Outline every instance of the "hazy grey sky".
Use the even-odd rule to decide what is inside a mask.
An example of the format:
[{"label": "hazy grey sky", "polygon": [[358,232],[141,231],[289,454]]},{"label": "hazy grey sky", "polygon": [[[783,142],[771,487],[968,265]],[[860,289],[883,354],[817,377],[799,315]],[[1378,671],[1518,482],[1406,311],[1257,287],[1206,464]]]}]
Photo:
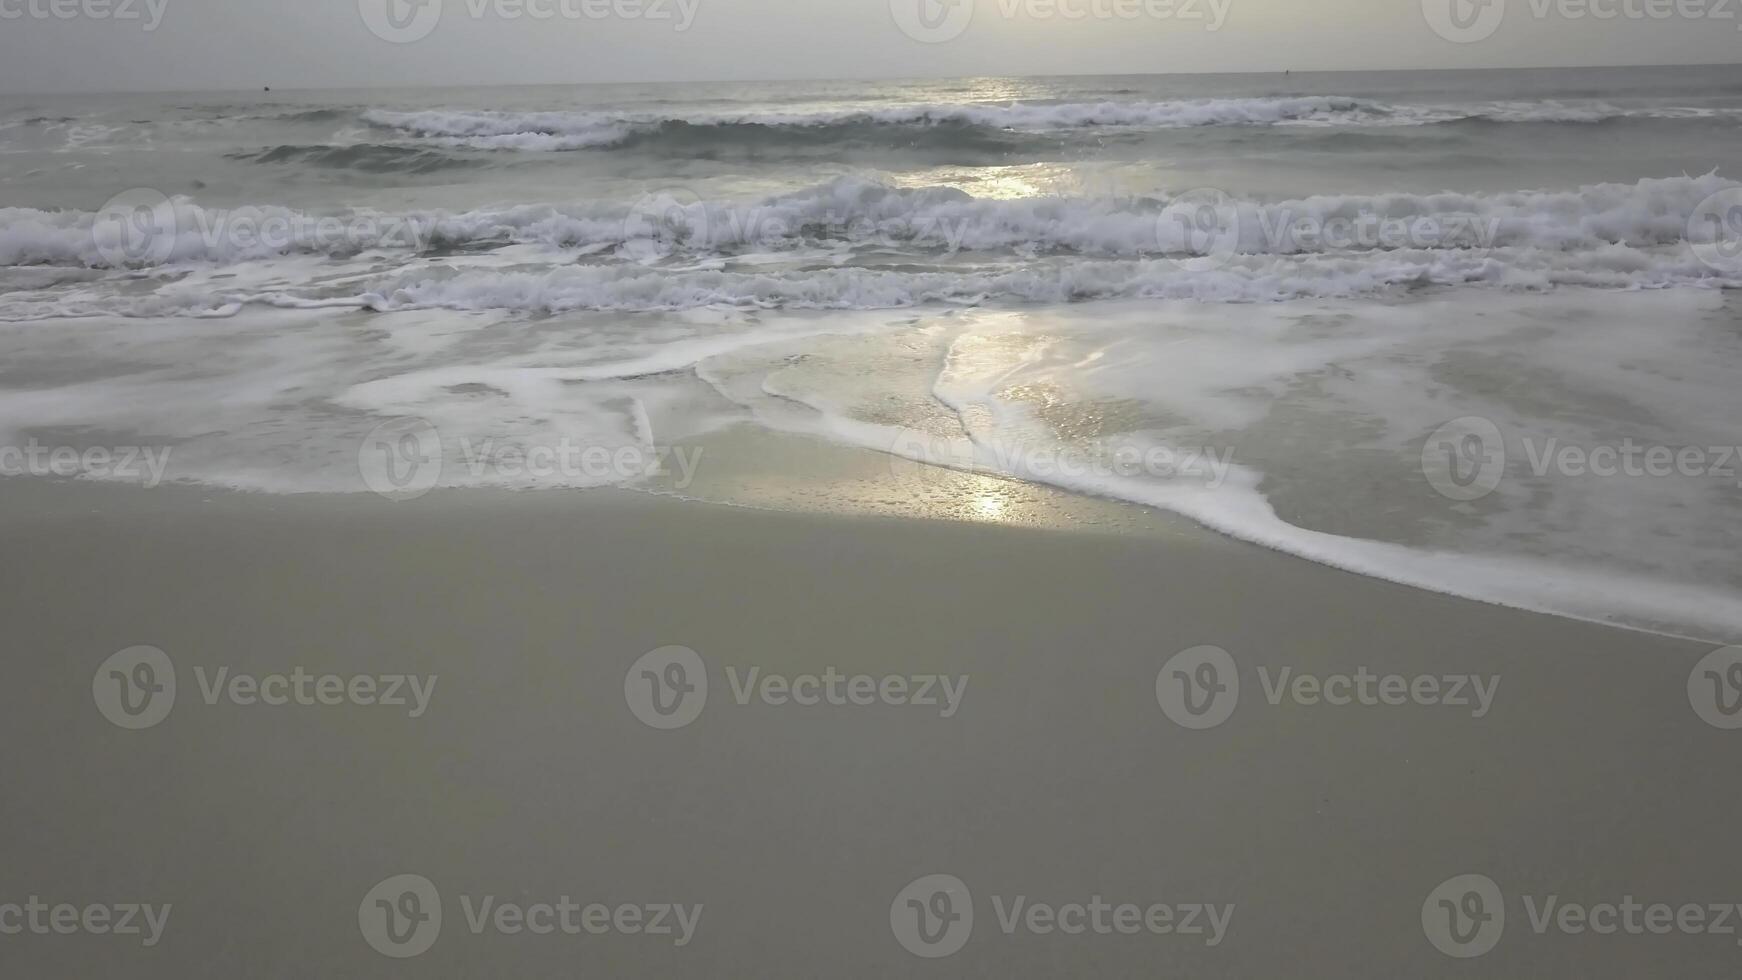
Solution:
[{"label": "hazy grey sky", "polygon": [[735,79],[1614,64],[1678,64],[1742,61],[1742,0],[1381,0],[411,0],[0,0],[0,92],[155,90]]}]

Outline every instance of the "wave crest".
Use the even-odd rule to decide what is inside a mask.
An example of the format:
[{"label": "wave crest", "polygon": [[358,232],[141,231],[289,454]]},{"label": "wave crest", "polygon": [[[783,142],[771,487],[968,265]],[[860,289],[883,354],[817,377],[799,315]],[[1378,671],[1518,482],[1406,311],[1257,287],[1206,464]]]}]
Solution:
[{"label": "wave crest", "polygon": [[778,134],[798,139],[821,132],[841,137],[895,128],[953,127],[1055,134],[1094,128],[1158,130],[1220,126],[1419,126],[1477,121],[1498,124],[1595,123],[1621,119],[1693,119],[1737,116],[1739,110],[1693,107],[1625,108],[1602,102],[1505,102],[1431,105],[1393,104],[1342,96],[1294,96],[1139,102],[967,104],[910,105],[891,108],[844,108],[797,112],[751,112],[668,115],[577,110],[533,112],[470,110],[364,111],[363,122],[402,134],[475,148],[544,151],[618,147],[636,140],[693,129],[704,129],[710,138]]}]

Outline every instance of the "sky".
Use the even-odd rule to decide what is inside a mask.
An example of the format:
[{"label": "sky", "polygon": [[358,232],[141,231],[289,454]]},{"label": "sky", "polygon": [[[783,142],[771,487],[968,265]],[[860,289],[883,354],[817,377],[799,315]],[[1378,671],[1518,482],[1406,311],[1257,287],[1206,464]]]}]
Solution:
[{"label": "sky", "polygon": [[344,87],[834,78],[1722,63],[1742,61],[1742,0],[278,0],[0,0],[0,93]]}]

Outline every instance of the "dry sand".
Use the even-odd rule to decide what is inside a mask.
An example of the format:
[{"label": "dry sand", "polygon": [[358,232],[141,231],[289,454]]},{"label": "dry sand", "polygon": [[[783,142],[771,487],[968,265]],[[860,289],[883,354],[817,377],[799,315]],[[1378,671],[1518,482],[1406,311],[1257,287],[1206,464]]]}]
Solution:
[{"label": "dry sand", "polygon": [[[160,936],[0,934],[0,977],[1260,977],[1732,977],[1742,954],[1735,935],[1535,932],[1529,910],[1545,902],[1732,903],[1742,899],[1742,858],[1733,846],[1740,733],[1707,725],[1689,704],[1689,671],[1712,647],[1462,601],[1341,573],[1148,518],[1149,531],[1119,534],[750,510],[624,493],[439,493],[403,504],[360,496],[272,497],[18,481],[0,483],[8,683],[0,686],[6,805],[0,809],[0,928],[9,902],[172,905]],[[208,703],[202,689],[221,668],[235,674],[437,675],[426,706]],[[1472,704],[1327,705],[1267,699],[1265,681],[1284,668],[1304,674],[1497,675],[1487,712]],[[958,705],[737,703],[729,673],[967,676]],[[489,896],[496,902],[703,906],[691,936],[474,931],[467,913]],[[1005,931],[1000,915],[1020,895],[1027,903],[1168,906],[1176,924],[1199,902],[1234,908],[1214,946],[1208,934]],[[1486,874],[1504,894],[1504,932],[1490,953],[1462,961],[1435,950],[1423,927],[1423,905],[1437,885],[1459,874]],[[1239,664],[1239,702],[1224,723],[1199,731],[1176,724],[1158,703],[1156,676],[1175,653],[1201,645],[1220,646]],[[94,702],[93,677],[111,654],[143,643],[163,650],[177,674],[174,706],[159,724],[134,731],[110,723]],[[658,731],[632,713],[624,682],[640,656],[671,644],[692,648],[707,666],[709,695],[693,723]],[[909,882],[934,873],[958,877],[973,896],[973,929],[953,956],[916,957],[895,936],[890,909]],[[427,953],[389,959],[366,941],[358,910],[377,883],[403,873],[428,878],[444,913]]]}]

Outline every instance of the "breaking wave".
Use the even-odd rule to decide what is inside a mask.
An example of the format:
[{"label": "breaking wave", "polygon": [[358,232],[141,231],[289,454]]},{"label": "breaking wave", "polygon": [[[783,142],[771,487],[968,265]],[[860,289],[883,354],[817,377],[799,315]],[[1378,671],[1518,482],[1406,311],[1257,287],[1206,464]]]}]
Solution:
[{"label": "breaking wave", "polygon": [[361,119],[368,124],[402,134],[475,148],[545,151],[619,147],[698,130],[710,140],[846,140],[877,137],[896,127],[907,130],[1010,130],[1033,133],[1060,133],[1085,129],[1158,130],[1215,126],[1418,126],[1476,121],[1492,123],[1595,123],[1620,119],[1669,119],[1736,118],[1736,110],[1693,107],[1625,108],[1602,102],[1505,102],[1441,105],[1395,105],[1338,95],[1138,102],[907,105],[891,108],[852,108],[797,112],[700,113],[681,116],[591,111],[512,112],[473,110],[363,111]]},{"label": "breaking wave", "polygon": [[1325,195],[1278,202],[1236,200],[1205,190],[1167,198],[976,198],[954,187],[899,188],[864,178],[840,178],[814,188],[757,202],[701,201],[679,189],[650,194],[636,202],[522,206],[454,212],[311,214],[268,205],[221,211],[179,197],[158,207],[144,242],[137,226],[108,213],[0,208],[0,265],[71,265],[98,268],[241,262],[287,254],[347,256],[371,250],[435,253],[524,245],[588,252],[617,249],[615,257],[639,263],[668,259],[814,249],[874,248],[937,256],[941,253],[1124,257],[1514,249],[1573,253],[1615,245],[1636,248],[1677,245],[1714,232],[1696,218],[1712,196],[1742,186],[1713,174],[1583,186],[1577,190],[1431,194]]}]

